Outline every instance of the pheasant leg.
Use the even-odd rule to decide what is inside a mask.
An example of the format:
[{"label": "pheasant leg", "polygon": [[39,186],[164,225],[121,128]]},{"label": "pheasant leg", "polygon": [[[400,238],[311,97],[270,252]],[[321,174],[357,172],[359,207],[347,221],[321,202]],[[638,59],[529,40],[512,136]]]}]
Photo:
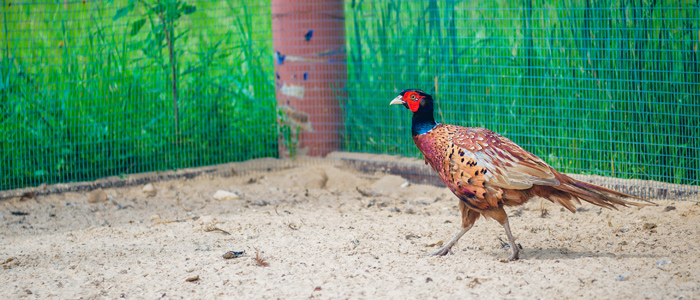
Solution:
[{"label": "pheasant leg", "polygon": [[471,229],[471,225],[467,227],[464,227],[442,248],[438,251],[430,255],[435,256],[443,256],[449,254],[447,253],[452,253],[451,249],[464,234]]},{"label": "pheasant leg", "polygon": [[510,246],[512,253],[508,260],[510,261],[514,261],[519,259],[519,249],[515,242],[515,239],[512,234],[509,225],[508,219],[506,216],[503,226],[505,230]]}]

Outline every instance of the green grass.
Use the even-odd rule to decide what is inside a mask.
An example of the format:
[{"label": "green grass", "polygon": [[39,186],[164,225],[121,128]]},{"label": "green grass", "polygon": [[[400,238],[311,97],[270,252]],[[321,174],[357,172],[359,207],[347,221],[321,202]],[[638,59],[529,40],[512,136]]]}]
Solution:
[{"label": "green grass", "polygon": [[[207,165],[277,155],[277,138],[274,91],[269,2],[258,0],[197,1],[195,13],[181,16],[175,23],[173,45],[177,78],[177,94],[173,94],[168,43],[148,44],[158,38],[155,29],[159,26],[157,15],[150,16],[138,0],[127,15],[115,19],[120,8],[127,7],[127,1],[70,1],[64,6],[63,1],[18,3],[2,0],[0,38],[1,44],[0,80],[0,190],[60,182],[89,180],[106,176]],[[133,24],[143,19],[147,20],[137,33]],[[173,97],[177,97],[178,118],[176,120]]]},{"label": "green grass", "polygon": [[410,138],[410,115],[405,110],[388,106],[388,102],[402,89],[419,88],[433,92],[438,102],[437,121],[456,125],[485,127],[505,135],[564,172],[656,180],[674,183],[697,185],[700,178],[700,54],[698,50],[700,26],[700,9],[694,1],[644,1],[640,4],[636,1],[403,1],[369,0],[365,1],[346,1],[346,24],[348,55],[349,101],[345,104],[346,131],[345,148],[351,151],[400,154],[411,156],[419,156]]}]

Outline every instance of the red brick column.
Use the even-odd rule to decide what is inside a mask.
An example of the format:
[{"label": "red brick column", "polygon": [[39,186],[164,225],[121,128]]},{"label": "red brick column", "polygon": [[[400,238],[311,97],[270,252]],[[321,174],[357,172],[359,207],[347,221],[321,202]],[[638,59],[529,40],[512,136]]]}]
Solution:
[{"label": "red brick column", "polygon": [[[345,93],[346,68],[344,7],[342,0],[272,0],[272,19],[273,45],[275,53],[275,71],[276,95],[280,110],[284,116],[281,120],[281,126],[291,126],[296,137],[296,130],[300,130],[297,154],[305,154],[313,156],[323,156],[339,148],[343,121],[339,98],[344,99]],[[291,144],[282,137],[280,141],[280,157],[287,157],[290,152],[287,146]]]}]

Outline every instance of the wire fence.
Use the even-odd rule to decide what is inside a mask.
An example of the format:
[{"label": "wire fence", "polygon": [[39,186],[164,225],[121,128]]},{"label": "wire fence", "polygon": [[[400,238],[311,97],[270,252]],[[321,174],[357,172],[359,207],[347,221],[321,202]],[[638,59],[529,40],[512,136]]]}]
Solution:
[{"label": "wire fence", "polygon": [[2,0],[2,52],[0,94],[0,189],[10,189],[49,183],[91,180],[101,177],[214,164],[277,155],[277,132],[275,126],[275,100],[272,70],[270,28],[270,4],[264,1],[231,1],[188,3],[177,1],[18,1]]},{"label": "wire fence", "polygon": [[696,135],[700,128],[700,72],[698,47],[700,30],[700,7],[697,2],[683,1],[424,1],[348,1],[346,5],[350,96],[346,111],[348,130],[347,147],[355,151],[417,155],[405,130],[411,121],[403,113],[387,107],[385,102],[402,89],[415,87],[433,91],[438,101],[438,122],[485,127],[500,132],[564,172],[650,180],[681,184],[697,185],[700,178],[700,141]]},{"label": "wire fence", "polygon": [[152,0],[134,1],[2,1],[0,84],[0,190],[63,182],[90,180],[110,176],[217,164],[263,157],[288,157],[314,153],[313,148],[321,147],[320,155],[334,150],[419,157],[410,137],[410,118],[407,112],[387,104],[402,89],[419,88],[435,95],[437,122],[488,128],[503,134],[563,172],[697,186],[700,175],[700,53],[700,3],[689,1],[481,1],[395,0],[199,1]]}]

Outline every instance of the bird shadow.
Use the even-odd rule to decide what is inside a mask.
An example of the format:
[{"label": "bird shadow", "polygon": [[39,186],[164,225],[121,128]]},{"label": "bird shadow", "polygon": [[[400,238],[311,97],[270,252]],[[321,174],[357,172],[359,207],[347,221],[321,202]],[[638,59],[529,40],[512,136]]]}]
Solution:
[{"label": "bird shadow", "polygon": [[520,259],[537,260],[562,260],[569,259],[592,258],[654,258],[659,257],[658,255],[648,254],[635,254],[629,253],[621,254],[617,254],[606,252],[584,251],[573,251],[569,249],[560,247],[554,247],[552,248],[531,248],[521,252]]}]

